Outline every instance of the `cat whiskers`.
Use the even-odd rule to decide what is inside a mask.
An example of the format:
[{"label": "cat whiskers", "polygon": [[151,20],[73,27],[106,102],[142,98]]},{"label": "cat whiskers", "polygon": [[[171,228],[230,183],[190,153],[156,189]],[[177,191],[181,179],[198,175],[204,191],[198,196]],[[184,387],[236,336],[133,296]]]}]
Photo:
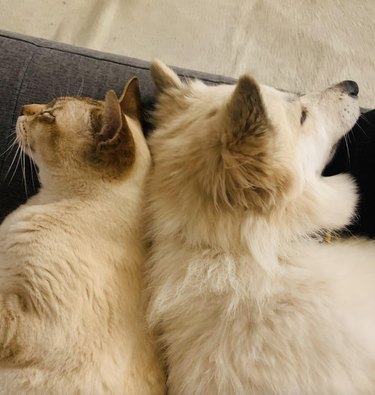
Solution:
[{"label": "cat whiskers", "polygon": [[[10,185],[18,169],[19,165],[21,165],[23,180],[25,191],[26,196],[28,197],[27,185],[26,168],[26,146],[24,141],[16,135],[16,136],[10,147],[5,151],[9,153],[14,146],[18,143],[18,146],[15,153],[11,163],[5,175],[5,181],[11,173],[10,179],[9,177],[8,185]],[[16,134],[15,132],[12,134]]]},{"label": "cat whiskers", "polygon": [[32,182],[33,190],[35,190],[34,178],[33,174],[34,170],[37,175],[37,168],[35,164],[35,160],[34,160],[29,142],[30,141],[27,141],[28,151],[28,156],[30,165],[31,181]]},{"label": "cat whiskers", "polygon": [[[7,157],[9,154],[10,152],[14,147],[17,143],[17,139],[15,137],[12,143],[11,143],[9,147],[4,150],[5,151],[0,154],[0,157],[5,156],[3,155],[8,154]],[[17,133],[15,131],[13,132],[8,136],[11,137]]]},{"label": "cat whiskers", "polygon": [[70,89],[71,81],[69,75],[68,77],[68,84],[66,88],[65,95],[66,98],[67,96],[68,98]]},{"label": "cat whiskers", "polygon": [[84,87],[84,79],[82,76],[81,81],[81,83],[77,93],[77,96],[82,96]]},{"label": "cat whiskers", "polygon": [[21,140],[21,147],[22,151],[21,158],[21,167],[23,179],[24,186],[26,197],[28,198],[27,184],[26,175],[26,167],[25,169],[26,161],[26,149],[25,144],[23,140]]},{"label": "cat whiskers", "polygon": [[[11,172],[14,164],[15,166],[15,167],[11,177],[8,183],[9,186],[11,182],[12,181],[18,167],[22,151],[21,152],[21,147],[19,143],[18,145],[14,155],[11,163],[5,175],[4,180],[6,180]],[[18,139],[16,139],[17,144],[18,143]]]},{"label": "cat whiskers", "polygon": [[9,185],[12,181],[19,165],[21,165],[22,177],[22,178],[24,185],[26,197],[28,197],[27,185],[26,181],[25,158],[26,153],[25,152],[25,144],[23,139],[16,136],[16,140],[17,140],[19,146],[19,150],[17,150],[19,157],[11,178],[8,184]]}]

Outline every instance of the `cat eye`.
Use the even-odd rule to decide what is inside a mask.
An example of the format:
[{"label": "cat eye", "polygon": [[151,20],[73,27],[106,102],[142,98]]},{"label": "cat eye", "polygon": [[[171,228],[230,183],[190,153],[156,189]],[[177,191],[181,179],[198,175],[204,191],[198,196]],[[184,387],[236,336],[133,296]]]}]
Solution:
[{"label": "cat eye", "polygon": [[47,122],[50,123],[54,122],[55,118],[55,117],[51,111],[43,111],[40,115],[40,116],[42,119],[42,120]]},{"label": "cat eye", "polygon": [[306,109],[304,109],[306,108],[302,109],[300,121],[300,123],[302,126],[305,121],[307,117],[308,113]]}]

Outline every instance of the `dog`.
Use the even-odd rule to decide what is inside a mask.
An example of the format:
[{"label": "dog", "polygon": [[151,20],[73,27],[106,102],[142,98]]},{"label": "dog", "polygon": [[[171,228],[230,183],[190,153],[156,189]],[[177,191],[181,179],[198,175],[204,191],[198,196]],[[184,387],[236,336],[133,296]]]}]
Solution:
[{"label": "dog", "polygon": [[199,81],[182,81],[169,67],[156,60],[150,69],[159,94],[154,115],[156,129],[149,140],[153,161],[153,168],[148,184],[147,233],[150,249],[146,275],[148,286],[148,322],[157,336],[168,370],[168,387],[170,395],[369,395],[375,392],[375,243],[364,239],[350,239],[322,242],[320,235],[342,229],[353,219],[358,198],[355,182],[345,173],[325,178],[321,174],[337,143],[355,123],[359,115],[358,86],[354,81],[344,81],[318,93],[297,95],[261,85],[251,76],[243,75],[235,85],[208,86]]}]

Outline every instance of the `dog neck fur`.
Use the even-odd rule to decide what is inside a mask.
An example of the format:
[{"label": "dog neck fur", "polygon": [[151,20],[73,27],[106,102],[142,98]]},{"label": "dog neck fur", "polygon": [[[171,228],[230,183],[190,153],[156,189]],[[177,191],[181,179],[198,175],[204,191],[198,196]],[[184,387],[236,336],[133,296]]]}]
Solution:
[{"label": "dog neck fur", "polygon": [[[272,274],[280,270],[280,258],[287,252],[289,243],[308,237],[324,229],[336,229],[346,225],[352,216],[356,200],[355,189],[346,176],[324,179],[313,171],[303,176],[294,176],[302,171],[298,162],[288,159],[297,156],[290,136],[278,136],[266,108],[260,86],[249,76],[243,76],[235,86],[220,86],[215,88],[216,97],[212,95],[211,88],[198,81],[183,83],[174,72],[161,63],[154,62],[151,71],[159,92],[158,102],[154,116],[158,130],[149,141],[155,165],[150,183],[158,182],[152,189],[156,195],[150,197],[150,213],[156,213],[163,217],[163,221],[156,221],[158,228],[151,229],[151,233],[161,239],[174,237],[191,246],[214,249],[230,254],[234,251],[251,256],[258,267],[266,273]],[[343,193],[351,198],[344,200],[338,198]],[[277,112],[277,103],[273,107]],[[304,177],[312,178],[304,181]]]}]

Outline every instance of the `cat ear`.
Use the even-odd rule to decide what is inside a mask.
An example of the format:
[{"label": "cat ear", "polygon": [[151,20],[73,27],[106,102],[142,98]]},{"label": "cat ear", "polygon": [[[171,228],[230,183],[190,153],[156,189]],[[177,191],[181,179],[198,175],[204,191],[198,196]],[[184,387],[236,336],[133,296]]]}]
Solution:
[{"label": "cat ear", "polygon": [[233,138],[240,140],[251,134],[259,134],[263,132],[268,128],[269,124],[259,85],[252,77],[245,75],[240,78],[232,95],[227,106],[227,113],[229,122],[228,129]]},{"label": "cat ear", "polygon": [[134,77],[130,80],[129,80],[124,88],[123,92],[120,97],[119,101],[122,112],[126,115],[141,122],[141,98],[139,84],[138,78]]},{"label": "cat ear", "polygon": [[104,110],[102,116],[101,131],[100,129],[99,138],[102,146],[114,144],[118,138],[121,131],[123,125],[122,114],[121,108],[116,94],[113,90],[109,90],[106,94],[104,102]]},{"label": "cat ear", "polygon": [[154,60],[151,65],[150,71],[154,82],[158,90],[158,91],[162,93],[171,88],[180,89],[183,85],[180,79],[176,73],[169,67],[159,60]]},{"label": "cat ear", "polygon": [[119,169],[134,163],[135,153],[135,145],[133,137],[124,116],[123,115],[120,103],[114,91],[111,90],[106,93],[104,104],[104,108],[100,122],[100,131],[97,136],[96,158],[103,162],[110,164]]}]

